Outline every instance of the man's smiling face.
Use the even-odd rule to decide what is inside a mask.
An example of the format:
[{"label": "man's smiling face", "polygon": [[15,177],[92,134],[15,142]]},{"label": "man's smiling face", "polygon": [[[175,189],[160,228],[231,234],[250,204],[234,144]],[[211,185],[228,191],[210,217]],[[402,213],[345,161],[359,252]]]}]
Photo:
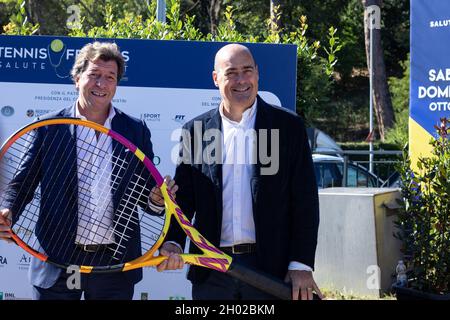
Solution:
[{"label": "man's smiling face", "polygon": [[79,91],[79,96],[78,101],[82,109],[96,112],[103,111],[107,111],[115,94],[117,85],[117,78],[118,68],[117,64],[114,60],[106,61],[99,59],[93,61],[89,61],[86,70],[82,72],[80,76],[76,78],[76,87]]},{"label": "man's smiling face", "polygon": [[213,73],[213,78],[214,82],[219,88],[225,105],[231,107],[240,109],[250,107],[255,101],[258,91],[258,83],[259,77],[258,70],[253,58],[249,52],[239,47],[230,47],[219,55],[216,62],[216,69]]}]

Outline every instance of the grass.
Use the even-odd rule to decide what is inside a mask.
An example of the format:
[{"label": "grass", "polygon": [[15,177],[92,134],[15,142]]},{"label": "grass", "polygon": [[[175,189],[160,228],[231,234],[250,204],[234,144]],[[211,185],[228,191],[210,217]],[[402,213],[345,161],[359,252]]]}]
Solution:
[{"label": "grass", "polygon": [[326,289],[321,289],[321,291],[325,297],[325,300],[396,300],[396,298],[394,294],[385,294],[381,297],[379,298],[375,296],[367,296],[354,294],[353,292],[340,291],[336,290]]}]

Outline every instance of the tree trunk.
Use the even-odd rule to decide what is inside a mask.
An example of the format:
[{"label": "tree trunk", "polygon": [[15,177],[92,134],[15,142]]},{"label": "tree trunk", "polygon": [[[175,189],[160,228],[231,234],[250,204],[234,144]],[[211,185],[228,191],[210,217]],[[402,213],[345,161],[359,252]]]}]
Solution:
[{"label": "tree trunk", "polygon": [[220,13],[222,0],[210,0],[209,13],[210,18],[210,22],[211,34],[216,35],[217,26],[218,26],[220,18]]},{"label": "tree trunk", "polygon": [[[383,50],[381,40],[381,32],[380,28],[374,27],[372,31],[373,39],[373,90],[375,114],[376,114],[380,139],[383,141],[385,137],[386,130],[393,127],[394,121],[394,113],[391,98],[387,81]],[[365,45],[368,69],[370,66],[370,59],[369,55],[370,45],[369,40],[370,42],[370,20],[366,18],[364,22],[365,28]],[[381,0],[362,0],[362,5],[366,8],[372,5],[376,5],[381,9],[383,1]],[[376,13],[374,18],[377,19]]]},{"label": "tree trunk", "polygon": [[70,4],[67,5],[64,0],[48,0],[44,1],[38,0],[28,0],[26,3],[26,11],[29,22],[33,24],[39,24],[39,28],[36,34],[43,35],[52,35],[65,34],[67,30],[66,26],[69,15],[66,11]]},{"label": "tree trunk", "polygon": [[[41,13],[39,9],[39,5],[33,0],[28,0],[26,4],[26,11],[28,19],[29,22],[33,24],[39,23],[39,25],[42,26],[43,18]],[[42,28],[40,27],[38,31],[37,32],[40,36],[41,34]]]}]

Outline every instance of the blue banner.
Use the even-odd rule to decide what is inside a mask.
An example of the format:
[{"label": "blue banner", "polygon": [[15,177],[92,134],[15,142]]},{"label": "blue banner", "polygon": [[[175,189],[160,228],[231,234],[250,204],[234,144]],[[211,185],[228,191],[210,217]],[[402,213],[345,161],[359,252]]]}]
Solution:
[{"label": "blue banner", "polygon": [[450,116],[450,61],[449,57],[450,45],[450,1],[436,0],[411,0],[411,52],[410,95],[410,133],[409,137],[411,154],[415,159],[420,155],[425,155],[430,151],[429,141],[431,137],[435,137],[435,125],[439,124],[439,118]]},{"label": "blue banner", "polygon": [[[119,86],[128,86],[164,88],[216,89],[211,79],[214,57],[217,50],[226,43],[219,42],[173,41],[122,39],[95,39],[100,41],[107,40],[116,42],[122,51],[127,65],[125,75]],[[85,44],[94,40],[87,38],[32,36],[0,36],[0,82],[15,82],[65,84],[71,84],[70,72],[76,53]],[[296,93],[296,64],[297,58],[295,45],[253,44],[245,44],[250,48],[259,67],[260,75],[260,90],[271,92],[279,98],[282,106],[295,111]]]}]

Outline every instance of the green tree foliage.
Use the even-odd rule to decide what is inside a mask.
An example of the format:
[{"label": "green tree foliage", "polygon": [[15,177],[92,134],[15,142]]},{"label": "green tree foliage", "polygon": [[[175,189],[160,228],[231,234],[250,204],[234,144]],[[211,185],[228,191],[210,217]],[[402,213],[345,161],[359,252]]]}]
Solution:
[{"label": "green tree foliage", "polygon": [[44,0],[0,0],[0,9],[5,9],[0,11],[0,24],[5,26],[13,17],[18,11],[17,4],[23,7],[23,14],[31,25],[39,25],[39,29],[35,33],[42,35],[66,35],[69,31],[68,22],[75,17],[83,17],[85,27],[89,29],[95,27],[100,26],[104,23],[107,13],[104,9],[108,6],[115,17],[122,18],[128,14],[141,15],[145,16],[149,13],[147,6],[146,1],[134,0],[123,0],[119,1],[111,0]]},{"label": "green tree foliage", "polygon": [[410,1],[400,0],[384,0],[383,3],[382,13],[383,25],[383,45],[387,71],[389,76],[401,76],[404,69],[402,61],[406,60],[410,49],[409,36],[410,38]]},{"label": "green tree foliage", "polygon": [[392,101],[394,109],[396,121],[394,127],[387,132],[386,142],[388,142],[397,144],[401,149],[408,141],[408,132],[409,110],[409,94],[410,72],[410,65],[409,54],[407,60],[401,63],[403,70],[403,76],[400,78],[392,77],[389,79],[389,83],[392,96]]},{"label": "green tree foliage", "polygon": [[[343,48],[336,66],[336,70],[345,77],[350,75],[353,68],[366,68],[363,25],[364,9],[360,0],[343,0],[339,1],[331,0],[314,1],[310,0],[282,0],[279,10],[282,29],[281,34],[287,34],[298,29],[300,16],[307,16],[310,26],[308,33],[308,39],[322,43],[328,42],[328,30],[330,26],[338,26],[340,37]],[[383,0],[382,12],[383,46],[389,75],[401,76],[402,71],[400,62],[406,59],[406,55],[409,51],[409,1],[401,0]],[[270,31],[267,27],[267,22],[270,17],[270,1],[252,0],[220,0],[220,21],[226,19],[228,5],[233,7],[233,19],[235,26],[235,30],[247,38],[266,39]],[[183,20],[185,16],[195,17],[193,23],[203,35],[210,33],[210,8],[211,0],[180,0],[180,14]],[[94,2],[104,7],[109,4],[113,6],[113,12],[116,17],[123,17],[123,12],[131,12],[146,17],[148,12],[145,7],[145,1],[129,0],[116,1],[110,0],[101,0]],[[98,14],[104,14],[104,10],[98,10]],[[90,2],[85,0],[85,4]]]},{"label": "green tree foliage", "polygon": [[[297,95],[297,111],[304,115],[311,125],[317,126],[340,141],[363,141],[368,135],[369,84],[364,39],[364,11],[361,0],[325,0],[321,1],[305,0],[279,0],[280,29],[274,31],[270,26],[270,1],[252,0],[178,0],[174,8],[173,0],[168,1],[167,8],[169,18],[166,25],[155,20],[156,0],[0,0],[0,25],[6,26],[5,32],[11,34],[29,34],[22,26],[37,27],[34,34],[61,35],[94,35],[156,39],[181,39],[190,40],[262,42],[275,43],[299,43]],[[382,34],[387,76],[401,78],[404,71],[401,62],[405,60],[409,49],[409,0],[383,0],[382,15]],[[329,26],[338,26],[339,44],[334,47],[341,50],[328,55],[323,47],[329,47],[330,35]],[[76,12],[67,10],[73,3],[77,6],[82,25],[81,29],[69,29],[67,22]],[[340,57],[333,67],[333,74],[329,77],[329,57],[334,55]],[[25,3],[22,23],[17,22],[18,3]],[[211,21],[219,21],[217,29],[211,35]],[[302,32],[307,45],[302,46]],[[302,21],[302,16],[307,16],[308,20]],[[390,81],[391,86],[395,85],[395,81]],[[398,127],[401,120],[397,120]]]},{"label": "green tree foliage", "polygon": [[[326,30],[325,45],[321,45],[319,41],[313,41],[306,35],[309,30],[306,17],[302,16],[296,21],[296,25],[289,28],[289,32],[282,29],[274,31],[270,28],[269,15],[267,18],[260,33],[254,36],[245,34],[239,30],[235,14],[237,10],[232,6],[226,6],[223,10],[223,16],[215,34],[203,33],[196,25],[196,18],[187,14],[181,15],[180,0],[166,0],[166,24],[156,20],[156,2],[151,0],[145,11],[133,1],[124,1],[123,8],[113,1],[105,0],[99,0],[104,5],[103,10],[97,10],[98,15],[93,15],[89,5],[92,1],[85,0],[80,7],[80,14],[78,24],[72,24],[70,29],[65,25],[67,35],[71,36],[101,38],[127,38],[173,40],[217,41],[232,42],[258,42],[296,44],[298,48],[298,64],[297,109],[310,123],[314,123],[314,117],[324,117],[323,104],[328,102],[331,95],[333,84],[332,76],[337,59],[337,55],[342,46],[335,28],[330,27]],[[20,29],[23,23],[15,20],[10,23],[8,29],[8,34],[31,34],[31,28],[30,31]],[[270,72],[269,69],[262,72]],[[128,10],[123,10],[124,6]]]},{"label": "green tree foliage", "polygon": [[340,10],[339,21],[337,25],[339,25],[342,31],[342,41],[344,45],[341,56],[339,60],[337,68],[342,76],[346,80],[350,78],[355,69],[363,69],[367,68],[367,64],[364,41],[364,22],[363,15],[364,9],[361,0],[348,0],[346,5]]},{"label": "green tree foliage", "polygon": [[[7,24],[10,20],[11,12],[18,12],[15,8],[15,6],[16,2],[3,0],[0,0],[0,26],[3,26]],[[0,33],[2,33],[2,30],[0,30]]]},{"label": "green tree foliage", "polygon": [[[39,24],[34,24],[29,21],[26,11],[26,0],[17,0],[14,4],[15,11],[10,17],[10,22],[3,27],[5,34],[29,35],[33,35],[37,32],[39,28]],[[13,4],[13,2],[9,2],[9,5]]]},{"label": "green tree foliage", "polygon": [[156,3],[152,2],[147,9],[149,14],[147,18],[132,12],[127,12],[117,16],[112,6],[107,5],[105,9],[104,20],[100,26],[94,27],[90,27],[82,16],[80,27],[72,29],[69,33],[70,36],[86,37],[99,38],[97,37],[112,38],[128,38],[147,39],[170,40],[182,39],[185,40],[200,40],[205,37],[198,29],[193,26],[193,18],[188,16],[182,21],[179,12],[179,2],[175,0],[169,0],[167,3],[166,24],[156,20]]}]

